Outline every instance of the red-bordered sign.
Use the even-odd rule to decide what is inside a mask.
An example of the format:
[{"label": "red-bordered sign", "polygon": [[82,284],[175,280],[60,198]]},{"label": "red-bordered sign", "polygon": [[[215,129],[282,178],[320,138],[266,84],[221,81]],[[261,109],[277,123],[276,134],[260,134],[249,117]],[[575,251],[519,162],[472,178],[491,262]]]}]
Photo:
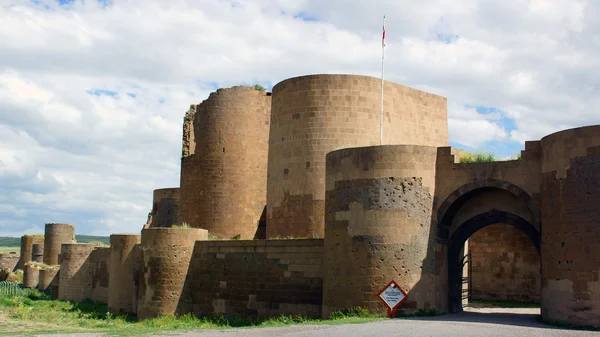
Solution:
[{"label": "red-bordered sign", "polygon": [[392,279],[377,295],[384,303],[388,308],[387,312],[388,314],[388,318],[396,316],[396,309],[408,298],[408,294]]}]

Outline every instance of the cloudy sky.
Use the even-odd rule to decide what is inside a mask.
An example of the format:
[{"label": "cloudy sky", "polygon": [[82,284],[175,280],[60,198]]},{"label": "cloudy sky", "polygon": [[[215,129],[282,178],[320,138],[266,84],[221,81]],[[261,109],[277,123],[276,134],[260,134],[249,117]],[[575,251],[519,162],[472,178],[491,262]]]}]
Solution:
[{"label": "cloudy sky", "polygon": [[68,222],[76,225],[79,234],[106,235],[117,232],[139,232],[151,207],[152,189],[178,186],[183,116],[189,105],[203,101],[214,88],[257,83],[269,88],[284,78],[315,73],[343,73],[380,76],[382,15],[386,14],[386,79],[447,97],[451,145],[470,150],[476,149],[494,152],[499,157],[509,157],[520,152],[526,140],[534,140],[560,129],[600,123],[598,86],[600,81],[600,2],[571,0],[450,0],[428,1],[396,0],[231,0],[110,1],[0,0],[0,236],[42,232],[45,222]]}]

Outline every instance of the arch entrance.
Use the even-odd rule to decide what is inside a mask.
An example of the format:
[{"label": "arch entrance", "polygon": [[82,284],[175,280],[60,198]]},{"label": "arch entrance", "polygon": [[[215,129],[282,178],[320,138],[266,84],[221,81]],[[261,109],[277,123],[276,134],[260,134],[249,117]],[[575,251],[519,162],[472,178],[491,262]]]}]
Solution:
[{"label": "arch entrance", "polygon": [[[473,183],[463,186],[449,196],[440,207],[438,213],[438,239],[447,244],[448,292],[448,312],[461,312],[463,307],[463,293],[464,252],[465,244],[470,237],[478,231],[490,225],[503,224],[512,226],[527,236],[539,254],[540,250],[540,225],[539,208],[536,201],[524,191],[511,183],[499,181],[494,181],[490,184],[488,180],[488,184]],[[495,252],[487,252],[491,255]]]},{"label": "arch entrance", "polygon": [[462,292],[463,278],[463,250],[466,242],[469,237],[479,230],[489,225],[501,223],[513,226],[522,232],[528,237],[539,253],[540,251],[540,235],[536,228],[528,221],[519,216],[506,212],[495,209],[489,211],[475,216],[464,222],[454,233],[448,241],[448,303],[450,312],[458,312],[462,311],[462,300],[463,296]]}]

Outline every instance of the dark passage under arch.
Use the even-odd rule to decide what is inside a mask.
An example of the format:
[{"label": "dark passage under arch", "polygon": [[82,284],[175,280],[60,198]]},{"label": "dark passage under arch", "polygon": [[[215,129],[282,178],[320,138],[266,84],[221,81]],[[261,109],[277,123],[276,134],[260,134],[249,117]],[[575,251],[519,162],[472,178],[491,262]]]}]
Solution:
[{"label": "dark passage under arch", "polygon": [[459,226],[449,239],[448,244],[448,304],[449,312],[458,312],[462,311],[462,296],[461,292],[462,282],[462,252],[467,239],[477,231],[489,225],[499,223],[511,225],[523,232],[531,241],[539,253],[540,251],[540,233],[530,222],[517,215],[495,209],[477,215],[467,220]]}]

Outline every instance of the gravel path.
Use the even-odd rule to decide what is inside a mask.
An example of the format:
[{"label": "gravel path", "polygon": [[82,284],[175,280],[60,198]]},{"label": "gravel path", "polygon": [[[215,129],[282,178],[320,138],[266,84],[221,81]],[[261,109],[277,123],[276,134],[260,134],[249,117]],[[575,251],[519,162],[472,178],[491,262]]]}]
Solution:
[{"label": "gravel path", "polygon": [[[475,337],[497,336],[508,337],[512,336],[525,337],[541,336],[548,337],[593,336],[600,337],[600,332],[569,330],[557,328],[537,322],[535,316],[539,314],[539,309],[478,308],[471,308],[461,314],[450,314],[434,317],[399,319],[359,324],[319,325],[303,325],[269,328],[245,328],[225,330],[211,330],[164,333],[153,335],[166,337],[179,336],[202,337],[272,337],[276,336],[295,337],[338,337],[361,336],[381,337],[398,336],[422,337],[429,336],[433,337],[444,336]],[[68,336],[87,336],[84,334],[74,334]]]}]

